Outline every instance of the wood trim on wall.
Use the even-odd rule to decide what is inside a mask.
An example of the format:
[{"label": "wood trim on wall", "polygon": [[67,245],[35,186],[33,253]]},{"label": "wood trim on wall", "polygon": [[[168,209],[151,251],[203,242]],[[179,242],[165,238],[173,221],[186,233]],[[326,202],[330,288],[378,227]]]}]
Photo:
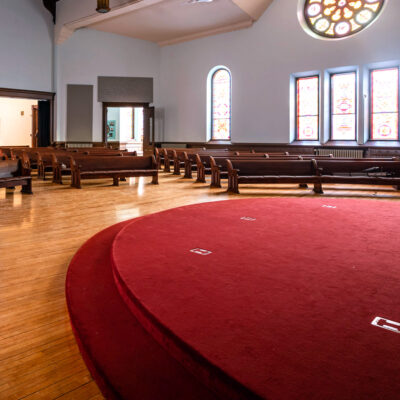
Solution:
[{"label": "wood trim on wall", "polygon": [[0,88],[0,96],[2,97],[23,98],[27,99],[48,100],[53,100],[55,96],[55,93],[51,92],[47,92],[28,90],[15,89],[5,88]]},{"label": "wood trim on wall", "polygon": [[221,141],[217,142],[213,141],[205,142],[189,142],[173,141],[169,142],[163,141],[157,141],[156,146],[175,144],[185,145],[188,147],[196,147],[219,148],[236,148],[240,147],[247,148],[252,147],[256,148],[261,147],[284,147],[289,149],[294,147],[303,148],[332,148],[355,149],[381,148],[384,149],[400,149],[398,142],[393,143],[369,142],[363,145],[352,143],[347,144],[330,142],[325,144],[318,144],[302,142],[284,143],[246,143],[224,142]]},{"label": "wood trim on wall", "polygon": [[97,142],[81,141],[56,141],[52,144],[54,144],[54,146],[64,147],[71,143],[82,145],[87,145],[95,147],[103,147],[105,143],[101,142]]},{"label": "wood trim on wall", "polygon": [[364,150],[364,157],[373,156],[400,156],[400,146],[396,145],[389,146],[389,144],[372,143],[368,143],[364,145],[353,145],[339,144],[333,145],[330,143],[325,145],[296,143],[296,142],[290,144],[284,143],[234,143],[192,142],[184,143],[186,142],[156,142],[156,147],[164,146],[165,147],[177,145],[183,145],[189,148],[198,148],[205,147],[209,149],[217,149],[226,148],[235,151],[253,149],[257,152],[289,152],[293,154],[315,154],[317,149],[333,149],[338,150],[342,149],[349,150]]},{"label": "wood trim on wall", "polygon": [[52,92],[48,92],[29,90],[16,89],[6,88],[0,88],[0,97],[21,98],[25,99],[42,100],[46,100],[50,101],[50,139],[51,143],[54,143],[54,123],[55,119],[54,115],[55,111],[54,102],[56,93]]},{"label": "wood trim on wall", "polygon": [[[293,154],[315,154],[317,148],[334,149],[356,149],[364,151],[364,157],[400,157],[400,146],[387,147],[383,146],[379,147],[375,146],[324,146],[283,144],[271,143],[253,143],[217,144],[210,142],[191,142],[187,143],[181,142],[155,142],[156,147],[161,147],[162,145],[166,147],[173,147],[179,145],[183,148],[187,147],[192,148],[206,147],[210,149],[225,148],[238,151],[253,149],[258,152],[285,152],[287,151]],[[106,145],[102,142],[79,142],[75,141],[70,143],[84,144],[91,145],[94,147],[100,147]],[[69,142],[55,142],[54,145],[61,147],[65,147]],[[112,147],[119,148],[115,145],[120,145],[120,142],[111,142],[108,147],[114,146]]]}]

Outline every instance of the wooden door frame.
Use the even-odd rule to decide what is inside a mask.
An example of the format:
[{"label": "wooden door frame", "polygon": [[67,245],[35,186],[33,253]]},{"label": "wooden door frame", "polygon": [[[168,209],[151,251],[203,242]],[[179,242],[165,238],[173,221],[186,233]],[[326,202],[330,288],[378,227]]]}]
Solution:
[{"label": "wooden door frame", "polygon": [[28,90],[15,89],[5,88],[0,88],[0,97],[18,98],[22,99],[43,100],[48,100],[50,103],[50,141],[52,145],[55,141],[54,136],[54,125],[55,117],[54,119],[55,109],[54,105],[55,99],[55,92],[48,92]]},{"label": "wooden door frame", "polygon": [[141,108],[149,108],[149,103],[145,103],[125,102],[103,102],[102,105],[102,110],[103,108],[102,115],[102,142],[105,147],[107,144],[106,132],[107,116],[107,108],[110,107],[119,108],[124,107]]},{"label": "wooden door frame", "polygon": [[[144,139],[143,142],[143,151],[150,151],[154,152],[155,142],[155,108],[154,106],[150,106],[145,109],[149,112],[149,121],[152,120],[151,125],[145,126],[144,129],[149,131],[148,132],[148,143],[146,143]],[[146,114],[146,112],[144,109],[144,114]]]},{"label": "wooden door frame", "polygon": [[38,134],[37,136],[38,130],[38,105],[33,105],[32,108],[32,126],[31,145],[33,147],[37,147],[38,141]]}]

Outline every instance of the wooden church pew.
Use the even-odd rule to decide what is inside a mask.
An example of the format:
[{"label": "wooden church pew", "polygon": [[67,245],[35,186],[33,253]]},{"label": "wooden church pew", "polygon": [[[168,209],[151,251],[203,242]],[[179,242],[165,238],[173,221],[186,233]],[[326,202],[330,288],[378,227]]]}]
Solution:
[{"label": "wooden church pew", "polygon": [[140,157],[97,157],[87,156],[82,158],[72,157],[70,158],[71,168],[71,186],[78,188],[81,188],[81,180],[87,179],[112,178],[114,186],[118,186],[120,178],[150,176],[152,176],[152,184],[158,184],[158,170],[154,156]]},{"label": "wooden church pew", "polygon": [[21,192],[25,194],[32,194],[32,184],[31,171],[29,167],[29,162],[26,155],[22,155],[21,159],[15,160],[0,160],[0,188],[14,188],[17,186],[22,186]]}]

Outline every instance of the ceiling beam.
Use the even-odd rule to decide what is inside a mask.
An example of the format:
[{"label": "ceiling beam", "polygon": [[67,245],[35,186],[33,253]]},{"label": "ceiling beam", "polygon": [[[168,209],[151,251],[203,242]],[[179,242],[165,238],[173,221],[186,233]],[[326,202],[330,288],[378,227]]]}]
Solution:
[{"label": "ceiling beam", "polygon": [[234,4],[235,4],[239,7],[250,16],[253,20],[253,21],[257,21],[266,10],[271,4],[274,0],[232,0]]}]

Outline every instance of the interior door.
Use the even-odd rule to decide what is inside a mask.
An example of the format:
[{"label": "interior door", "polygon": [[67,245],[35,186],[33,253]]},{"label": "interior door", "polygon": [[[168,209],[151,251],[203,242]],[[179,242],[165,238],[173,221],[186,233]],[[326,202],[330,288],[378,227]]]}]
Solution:
[{"label": "interior door", "polygon": [[32,130],[31,137],[32,139],[31,144],[33,148],[38,147],[38,135],[39,131],[38,120],[38,107],[39,106],[35,105],[33,106],[32,107]]},{"label": "interior door", "polygon": [[154,119],[155,111],[154,107],[144,107],[143,112],[144,116],[143,121],[144,126],[143,129],[143,151],[144,155],[153,154],[154,150],[155,140],[154,136],[155,134]]},{"label": "interior door", "polygon": [[46,147],[50,146],[51,142],[50,133],[51,135],[51,112],[50,101],[46,100],[39,100],[38,105],[38,122],[37,147]]}]

